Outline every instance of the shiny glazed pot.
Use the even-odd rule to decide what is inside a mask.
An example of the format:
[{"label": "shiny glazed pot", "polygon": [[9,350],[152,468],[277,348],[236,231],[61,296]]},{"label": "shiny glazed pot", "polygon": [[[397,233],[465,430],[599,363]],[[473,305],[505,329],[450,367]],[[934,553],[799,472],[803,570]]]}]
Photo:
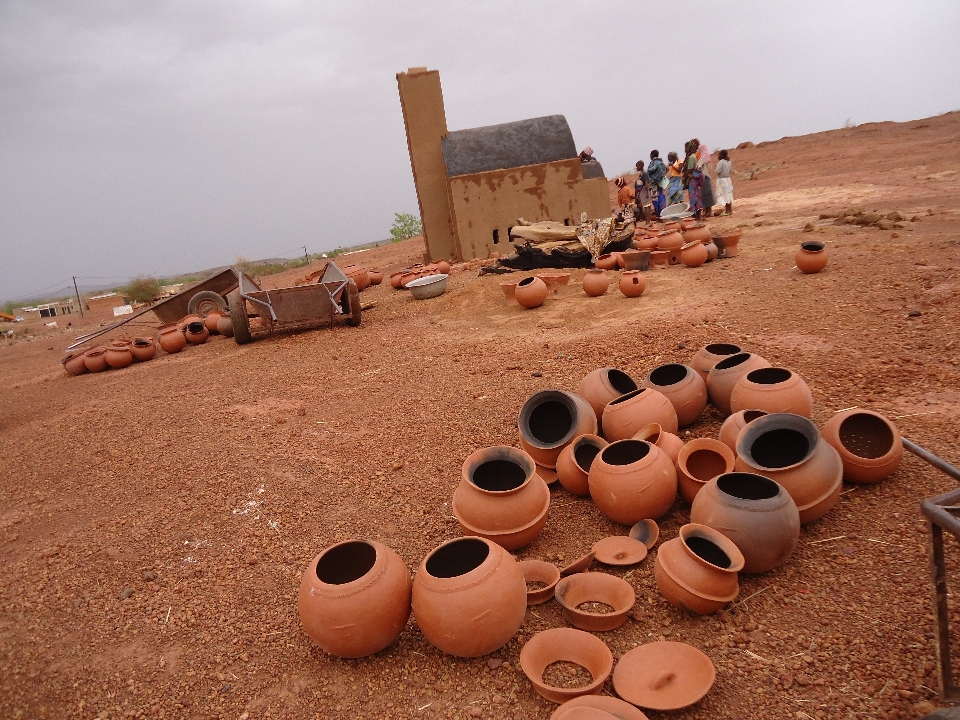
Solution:
[{"label": "shiny glazed pot", "polygon": [[692,367],[677,363],[672,363],[659,366],[649,373],[641,383],[641,387],[652,388],[664,395],[671,403],[676,411],[679,428],[694,423],[701,415],[707,404],[707,386],[701,377]]},{"label": "shiny glazed pot", "polygon": [[605,294],[609,286],[609,278],[602,269],[595,268],[588,271],[584,277],[582,285],[584,291],[588,296],[595,297],[601,296]]},{"label": "shiny glazed pot", "polygon": [[209,332],[202,321],[195,321],[188,324],[185,329],[184,334],[187,342],[197,345],[205,343],[209,337]]},{"label": "shiny glazed pot", "polygon": [[589,496],[588,474],[593,462],[600,451],[608,445],[607,441],[597,435],[587,434],[578,437],[563,449],[558,458],[556,469],[558,480],[569,492],[579,496]]},{"label": "shiny glazed pot", "polygon": [[661,544],[657,553],[654,570],[656,582],[661,593],[671,604],[680,609],[697,614],[709,614],[717,611],[736,598],[739,592],[738,573],[744,563],[743,555],[734,543],[720,532],[706,526],[692,523],[682,527],[678,537]]},{"label": "shiny glazed pot", "polygon": [[133,340],[130,351],[135,362],[141,362],[147,361],[153,358],[156,352],[156,342],[153,338],[147,337],[138,337]]},{"label": "shiny glazed pot", "polygon": [[665,431],[675,433],[678,428],[678,420],[676,410],[668,398],[654,388],[642,388],[622,395],[609,402],[604,409],[602,419],[603,433],[605,438],[610,441],[633,438],[644,426],[657,422]]},{"label": "shiny glazed pot", "polygon": [[673,463],[667,455],[654,445],[644,441],[629,439],[610,443],[594,460],[588,475],[590,494],[599,510],[608,518],[623,525],[632,525],[643,519],[658,519],[669,511],[677,495],[677,474]]},{"label": "shiny glazed pot", "polygon": [[753,370],[740,378],[732,391],[730,399],[730,410],[735,413],[742,410],[757,409],[772,413],[791,413],[810,417],[812,413],[812,394],[805,381],[797,374],[785,368],[768,367]]},{"label": "shiny glazed pot", "polygon": [[160,346],[166,353],[175,353],[180,351],[186,346],[187,342],[183,332],[178,327],[175,323],[162,326],[159,330],[158,341]]},{"label": "shiny glazed pot", "polygon": [[518,304],[525,308],[530,309],[538,307],[544,303],[548,294],[548,288],[544,281],[536,277],[531,276],[519,281],[515,290],[515,298]]},{"label": "shiny glazed pot", "polygon": [[598,421],[602,418],[603,410],[610,401],[626,393],[639,389],[639,386],[633,378],[623,371],[610,367],[593,370],[582,379],[577,390],[577,394],[584,398],[593,408]]},{"label": "shiny glazed pot", "polygon": [[817,241],[806,241],[801,243],[795,255],[795,262],[799,270],[806,274],[818,273],[827,265],[828,257],[825,244]]},{"label": "shiny glazed pot", "polygon": [[719,411],[725,416],[731,414],[730,400],[734,387],[741,377],[756,369],[770,367],[770,363],[759,355],[743,352],[728,357],[718,361],[708,373],[707,382],[707,389],[710,400]]},{"label": "shiny glazed pot", "polygon": [[576,394],[558,390],[545,390],[534,394],[526,401],[521,409],[518,420],[520,447],[531,456],[536,464],[555,469],[558,456],[565,446],[580,435],[597,433],[598,425],[595,413],[589,403],[583,398]]},{"label": "shiny glazed pot", "polygon": [[742,348],[738,345],[723,343],[712,343],[700,349],[694,356],[690,364],[706,382],[709,371],[720,361],[730,356],[743,352]]},{"label": "shiny glazed pot", "polygon": [[751,422],[768,414],[768,413],[762,410],[750,409],[736,412],[730,415],[722,424],[719,434],[719,440],[736,453],[736,444],[740,434],[745,427]]},{"label": "shiny glazed pot", "polygon": [[646,281],[639,270],[627,270],[622,273],[619,283],[619,289],[624,296],[631,298],[640,297],[646,289]]},{"label": "shiny glazed pot", "polygon": [[710,438],[697,438],[686,443],[678,454],[677,469],[680,493],[687,502],[692,504],[698,493],[707,482],[722,474],[731,472],[734,468],[736,459],[734,452],[721,442]]},{"label": "shiny glazed pot", "polygon": [[844,478],[850,482],[865,484],[877,483],[893,474],[900,465],[903,454],[902,438],[897,427],[881,414],[861,409],[853,409],[836,414],[824,425],[821,432],[823,440],[832,446],[838,453],[842,461]]}]

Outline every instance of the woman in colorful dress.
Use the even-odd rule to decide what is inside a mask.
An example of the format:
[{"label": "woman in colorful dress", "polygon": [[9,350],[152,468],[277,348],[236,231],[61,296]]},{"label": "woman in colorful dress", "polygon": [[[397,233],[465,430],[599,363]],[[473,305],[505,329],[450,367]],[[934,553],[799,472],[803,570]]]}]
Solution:
[{"label": "woman in colorful dress", "polygon": [[667,197],[667,205],[672,205],[676,203],[682,202],[682,198],[684,186],[683,181],[683,167],[680,163],[677,152],[670,152],[668,155],[667,176],[668,184],[666,191]]},{"label": "woman in colorful dress", "polygon": [[683,183],[688,189],[690,210],[698,221],[702,219],[703,209],[701,192],[703,177],[703,171],[697,167],[696,149],[698,145],[691,141],[686,144],[685,149],[686,154],[683,166]]},{"label": "woman in colorful dress", "polygon": [[660,157],[658,149],[650,151],[650,162],[647,168],[647,175],[649,179],[648,191],[653,205],[654,214],[652,219],[659,219],[660,214],[665,207],[667,198],[665,191],[668,185],[667,172],[667,168]]}]

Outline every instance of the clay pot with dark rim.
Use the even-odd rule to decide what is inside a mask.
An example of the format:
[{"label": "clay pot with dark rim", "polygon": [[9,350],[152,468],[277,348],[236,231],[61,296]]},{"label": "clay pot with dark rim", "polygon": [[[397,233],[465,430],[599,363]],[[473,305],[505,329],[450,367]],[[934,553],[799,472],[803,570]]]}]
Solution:
[{"label": "clay pot with dark rim", "polygon": [[629,298],[641,297],[646,288],[646,280],[639,270],[626,270],[621,274],[621,278],[619,282],[619,288],[622,294]]},{"label": "clay pot with dark rim", "polygon": [[660,425],[656,423],[652,423],[642,428],[634,435],[633,439],[642,440],[649,442],[655,445],[668,455],[673,463],[676,464],[680,450],[684,446],[684,442],[678,435],[664,431]]},{"label": "clay pot with dark rim", "polygon": [[[525,560],[518,563],[520,569],[528,586],[526,602],[528,606],[540,604],[554,597],[555,588],[561,578],[560,571],[553,563],[537,560]],[[528,583],[542,583],[543,587],[531,589]]]},{"label": "clay pot with dark rim", "polygon": [[[606,643],[588,632],[571,628],[554,628],[534,634],[523,647],[520,654],[520,666],[538,693],[551,702],[562,703],[579,696],[599,694],[615,665],[612,654]],[[565,688],[548,685],[543,681],[543,675],[548,666],[561,662],[573,663],[586,669],[592,677],[590,684],[577,688]]]},{"label": "clay pot with dark rim", "polygon": [[736,457],[734,452],[720,441],[709,438],[697,438],[686,443],[678,454],[677,470],[680,493],[687,502],[692,504],[696,496],[705,484],[719,475],[730,472],[735,468]]},{"label": "clay pot with dark rim", "polygon": [[641,383],[641,387],[652,388],[664,395],[671,403],[676,411],[679,428],[694,423],[701,415],[707,404],[707,392],[706,385],[701,376],[690,366],[677,363],[672,363],[659,366],[649,373]]},{"label": "clay pot with dark rim", "polygon": [[588,474],[593,461],[602,449],[608,445],[607,441],[597,435],[587,434],[578,437],[565,447],[558,457],[556,469],[557,476],[561,484],[570,492],[579,496],[589,496]]},{"label": "clay pot with dark rim", "polygon": [[68,374],[76,376],[88,372],[88,369],[86,365],[84,353],[79,351],[68,353],[61,361],[65,370]]},{"label": "clay pot with dark rim", "polygon": [[607,253],[599,256],[597,258],[594,262],[594,268],[602,270],[612,270],[618,268],[617,253]]},{"label": "clay pot with dark rim", "polygon": [[738,573],[744,566],[744,558],[736,544],[720,532],[703,525],[691,523],[681,527],[678,537],[661,544],[656,556],[654,571],[657,586],[663,596],[676,608],[697,614],[709,614],[717,611],[736,598],[739,592]]},{"label": "clay pot with dark rim", "polygon": [[736,444],[740,434],[745,427],[751,422],[768,414],[765,410],[750,409],[748,410],[741,410],[730,415],[722,424],[719,434],[719,440],[736,453]]},{"label": "clay pot with dark rim", "polygon": [[518,304],[525,308],[530,309],[536,308],[543,304],[547,297],[549,291],[546,283],[542,280],[534,276],[530,276],[518,282],[515,292],[515,297]]},{"label": "clay pot with dark rim", "polygon": [[[626,616],[633,606],[636,599],[635,592],[628,582],[613,575],[597,572],[584,572],[570,575],[560,580],[555,589],[555,596],[567,621],[576,627],[592,632],[599,632],[611,630],[621,626],[626,620]],[[591,602],[601,603],[609,606],[613,611],[605,613],[597,613],[579,609],[580,605]]]},{"label": "clay pot with dark rim", "polygon": [[168,324],[160,327],[158,333],[158,341],[161,348],[168,353],[175,353],[179,352],[186,346],[187,342],[184,334],[176,324]]},{"label": "clay pot with dark rim", "polygon": [[609,402],[604,409],[602,418],[603,436],[610,441],[633,438],[644,426],[657,422],[665,431],[675,433],[678,428],[678,420],[676,411],[669,399],[657,390],[652,388],[642,388],[622,395]]},{"label": "clay pot with dark rim", "polygon": [[679,230],[665,230],[658,235],[658,249],[668,251],[681,249],[684,244],[683,238]]},{"label": "clay pot with dark rim", "polygon": [[701,348],[693,357],[690,364],[706,382],[709,371],[721,360],[733,355],[743,352],[742,348],[737,345],[725,343],[712,343]]},{"label": "clay pot with dark rim", "polygon": [[588,271],[583,279],[582,286],[585,293],[591,297],[597,297],[605,294],[609,286],[609,278],[602,269],[595,268]]},{"label": "clay pot with dark rim", "polygon": [[520,446],[539,465],[550,468],[556,468],[557,459],[564,447],[582,434],[597,435],[598,425],[594,410],[584,398],[576,394],[558,390],[546,390],[533,394],[522,406],[518,420]]},{"label": "clay pot with dark rim", "polygon": [[153,358],[156,353],[156,341],[150,337],[138,337],[133,340],[130,350],[134,361],[139,362],[144,362]]},{"label": "clay pot with dark rim", "polygon": [[209,332],[202,321],[195,321],[188,324],[185,329],[184,334],[187,342],[196,345],[205,343],[209,337]]},{"label": "clay pot with dark rim", "polygon": [[752,371],[757,369],[770,367],[770,363],[761,356],[751,353],[744,352],[729,356],[717,362],[709,372],[706,383],[709,397],[714,406],[725,416],[731,414],[730,400],[733,390],[740,378]]},{"label": "clay pot with dark rim", "polygon": [[739,255],[739,242],[742,233],[736,230],[735,232],[717,235],[712,237],[712,239],[719,249],[718,258],[729,258]]},{"label": "clay pot with dark rim", "polygon": [[217,330],[217,323],[221,316],[221,314],[217,311],[212,311],[203,319],[203,323],[211,335],[219,334]]},{"label": "clay pot with dark rim", "polygon": [[877,483],[893,474],[900,465],[903,454],[902,438],[898,429],[890,420],[878,413],[861,409],[852,409],[834,415],[821,429],[822,439],[837,451],[842,461],[844,479],[850,482],[862,484]]},{"label": "clay pot with dark rim", "polygon": [[111,344],[107,349],[105,356],[106,362],[111,368],[120,369],[128,367],[133,362],[133,358],[130,347]]},{"label": "clay pot with dark rim", "polygon": [[390,548],[373,540],[349,540],[327,548],[313,559],[302,576],[298,598],[298,609],[302,625],[309,636],[326,652],[336,656],[353,658],[371,655],[387,647],[400,635],[410,615],[412,583],[409,571],[401,557]]},{"label": "clay pot with dark rim", "polygon": [[188,314],[182,318],[178,321],[177,326],[181,331],[184,331],[187,325],[188,325],[192,322],[202,322],[203,318],[197,314]]},{"label": "clay pot with dark rim", "polygon": [[110,367],[107,362],[106,356],[107,348],[103,346],[97,346],[84,352],[85,364],[89,372],[101,372],[106,370]]},{"label": "clay pot with dark rim", "polygon": [[435,548],[421,563],[413,581],[412,606],[416,622],[425,638],[443,652],[460,657],[477,657],[493,652],[508,642],[520,628],[526,613],[526,581],[515,558],[499,545],[481,537],[469,537],[447,541]]},{"label": "clay pot with dark rim", "polygon": [[696,242],[703,244],[711,239],[711,233],[704,223],[695,223],[682,229],[682,234],[684,239],[687,243]]},{"label": "clay pot with dark rim", "polygon": [[794,414],[776,413],[756,419],[743,429],[737,443],[736,471],[757,473],[778,482],[791,495],[799,510],[801,523],[805,524],[817,519],[830,510],[838,501],[842,485],[843,466],[839,455],[833,447],[821,439],[818,429],[808,418]]},{"label": "clay pot with dark rim", "polygon": [[505,301],[507,305],[511,305],[518,304],[515,294],[516,288],[519,281],[515,281],[513,282],[503,282],[499,284],[505,296]]},{"label": "clay pot with dark rim", "polygon": [[227,338],[231,338],[234,337],[234,332],[232,318],[229,313],[223,313],[217,321],[217,330],[219,334]]},{"label": "clay pot with dark rim", "polygon": [[521,450],[504,445],[479,450],[470,455],[463,464],[460,482],[453,496],[452,509],[465,535],[480,536],[497,543],[508,550],[513,550],[529,543],[539,534],[546,523],[550,501],[550,492],[545,482],[536,472],[532,458]]},{"label": "clay pot with dark rim", "polygon": [[691,522],[708,526],[722,533],[735,543],[743,555],[744,563],[741,572],[753,574],[766,572],[782,564],[792,553],[799,539],[800,527],[799,512],[793,499],[785,489],[773,480],[753,473],[734,472],[720,475],[706,484],[697,495],[692,505],[690,518]]},{"label": "clay pot with dark rim", "polygon": [[639,389],[637,382],[625,372],[611,367],[594,369],[582,379],[577,389],[577,394],[584,398],[592,407],[598,420],[602,418],[603,410],[610,401],[626,393]]},{"label": "clay pot with dark rim", "polygon": [[611,443],[595,458],[588,475],[590,493],[598,509],[607,517],[615,522],[630,526],[643,519],[658,519],[669,511],[677,495],[677,474],[673,463],[667,455],[654,445],[644,441],[629,439]]},{"label": "clay pot with dark rim", "polygon": [[785,368],[769,367],[754,370],[741,377],[733,388],[730,399],[730,408],[733,413],[743,410],[752,409],[764,410],[768,413],[791,413],[810,417],[812,413],[812,394],[805,381],[797,374]]},{"label": "clay pot with dark rim", "polygon": [[806,241],[801,243],[795,255],[795,262],[799,270],[806,274],[811,274],[820,272],[826,266],[828,259],[828,254],[824,243],[816,241]]}]

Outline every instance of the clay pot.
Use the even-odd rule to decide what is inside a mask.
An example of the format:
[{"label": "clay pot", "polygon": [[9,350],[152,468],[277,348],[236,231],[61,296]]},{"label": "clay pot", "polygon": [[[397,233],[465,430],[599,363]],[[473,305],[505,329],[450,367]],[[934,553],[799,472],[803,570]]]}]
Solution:
[{"label": "clay pot", "polygon": [[399,271],[393,273],[389,276],[391,287],[398,290],[401,286],[401,277],[405,274],[405,271]]},{"label": "clay pot", "polygon": [[80,352],[67,354],[61,361],[66,372],[71,375],[79,375],[88,372],[85,360],[84,353]]},{"label": "clay pot", "polygon": [[[699,701],[709,692],[716,678],[716,670],[710,658],[700,650],[686,643],[659,641],[644,644],[629,651],[621,657],[613,677],[614,689],[619,696],[640,707],[663,711],[675,710],[689,706]],[[624,715],[623,720],[630,716]]]},{"label": "clay pot", "polygon": [[676,411],[679,428],[694,423],[701,415],[707,404],[707,391],[705,381],[692,367],[682,364],[672,363],[659,366],[649,373],[641,383],[641,387],[652,388],[664,395],[671,403]]},{"label": "clay pot", "polygon": [[350,540],[328,547],[313,559],[302,576],[298,598],[298,609],[302,625],[307,633],[325,652],[342,657],[360,657],[376,653],[389,645],[400,635],[410,615],[412,582],[408,568],[400,556],[390,548],[371,540]]},{"label": "clay pot", "polygon": [[183,332],[180,331],[177,325],[173,324],[161,326],[158,332],[158,341],[161,348],[168,353],[176,353],[182,350],[186,346],[187,342]]},{"label": "clay pot", "polygon": [[658,235],[658,249],[663,250],[679,250],[684,244],[683,238],[679,230],[665,230]]},{"label": "clay pot", "polygon": [[[636,707],[620,699],[606,695],[587,695],[564,702],[554,711],[549,720],[648,720],[647,716]],[[600,712],[600,715],[587,715],[588,712]]]},{"label": "clay pot", "polygon": [[706,382],[709,371],[721,360],[744,351],[738,345],[723,343],[712,343],[700,349],[693,357],[690,364],[701,376]]},{"label": "clay pot", "polygon": [[601,450],[608,445],[607,441],[597,435],[587,434],[578,437],[565,447],[558,457],[556,469],[557,476],[561,484],[570,492],[579,496],[589,496],[588,474],[594,460]]},{"label": "clay pot", "polygon": [[625,525],[632,525],[643,519],[658,519],[669,511],[677,494],[677,474],[673,463],[667,455],[655,446],[645,441],[630,439],[614,442],[604,448],[594,461],[588,475],[589,489],[594,502],[603,514],[615,522]]},{"label": "clay pot", "polygon": [[[624,624],[627,614],[633,606],[636,599],[634,590],[628,582],[613,575],[597,572],[586,572],[571,575],[560,580],[556,587],[555,596],[567,621],[578,628],[592,632],[610,631]],[[580,605],[592,602],[602,603],[612,608],[612,612],[598,613],[577,609]]]},{"label": "clay pot", "polygon": [[683,219],[680,223],[680,227],[681,231],[685,231],[692,228],[698,224],[698,222],[694,217],[689,217]]},{"label": "clay pot", "polygon": [[623,255],[623,251],[620,252],[610,253],[615,256],[617,261],[617,268],[623,270],[621,269],[625,269],[625,261]]},{"label": "clay pot", "polygon": [[188,324],[185,329],[184,334],[187,342],[197,345],[205,343],[209,336],[209,332],[202,321],[195,321]]},{"label": "clay pot", "polygon": [[130,349],[132,345],[132,341],[124,339],[117,339],[112,341],[108,347],[113,347],[123,349]]},{"label": "clay pot", "polygon": [[547,601],[553,597],[556,586],[561,578],[560,571],[554,564],[538,560],[525,560],[518,563],[526,583],[544,583],[543,587],[530,589],[528,584],[526,602],[528,606],[539,604]]},{"label": "clay pot", "polygon": [[791,495],[799,510],[801,523],[805,524],[819,518],[833,507],[839,498],[842,482],[843,466],[839,455],[833,447],[822,440],[816,426],[807,418],[795,414],[775,413],[756,419],[744,428],[738,439],[736,467],[738,471],[757,473],[776,481]]},{"label": "clay pot", "polygon": [[711,237],[711,233],[705,224],[695,222],[688,226],[684,226],[682,233],[684,240],[688,243],[693,242],[704,243],[710,241]]},{"label": "clay pot", "polygon": [[598,426],[595,413],[589,403],[579,395],[557,390],[545,390],[534,394],[525,402],[520,412],[518,422],[521,448],[539,465],[555,469],[559,453],[576,437],[586,434],[597,434]]},{"label": "clay pot", "polygon": [[762,573],[770,570],[785,562],[795,548],[799,538],[800,526],[799,512],[793,499],[785,489],[774,481],[757,474],[733,472],[721,475],[708,482],[697,495],[692,505],[690,518],[691,522],[708,526],[722,533],[735,543],[744,557],[743,573]]},{"label": "clay pot", "polygon": [[629,250],[621,253],[621,257],[624,269],[630,271],[644,271],[648,269],[650,250]]},{"label": "clay pot", "polygon": [[657,552],[654,571],[658,588],[663,596],[675,607],[695,614],[709,614],[717,611],[736,598],[739,591],[738,572],[744,566],[744,558],[737,546],[728,538],[718,531],[703,525],[691,523],[680,528],[679,536],[662,544]]},{"label": "clay pot", "polygon": [[452,508],[464,534],[483,537],[499,544],[506,549],[513,550],[529,543],[539,534],[546,522],[550,501],[550,492],[545,482],[536,472],[532,458],[521,450],[503,445],[479,450],[470,455],[462,466],[461,480],[453,496]]},{"label": "clay pot", "polygon": [[636,246],[638,250],[647,250],[652,251],[658,249],[658,238],[656,233],[652,234],[645,234],[639,237],[635,235],[636,241],[635,239]]},{"label": "clay pot", "polygon": [[659,537],[659,527],[656,522],[651,519],[644,519],[634,524],[631,528],[628,534],[630,538],[642,543],[646,547],[648,551],[654,547]]},{"label": "clay pot", "polygon": [[441,259],[435,262],[436,267],[439,273],[444,274],[449,274],[451,267],[449,262],[445,259]]},{"label": "clay pot", "polygon": [[223,313],[217,321],[217,330],[219,334],[227,338],[232,338],[234,334],[233,324],[231,315],[228,313]]},{"label": "clay pot", "polygon": [[[554,628],[535,634],[523,647],[520,654],[520,666],[538,693],[551,702],[560,703],[581,696],[599,694],[613,668],[614,662],[612,654],[606,643],[590,633],[570,628]],[[576,664],[586,669],[592,677],[592,683],[578,688],[564,688],[547,685],[542,679],[547,666],[558,662],[567,662]]]},{"label": "clay pot", "polygon": [[360,265],[347,265],[340,269],[349,279],[353,279],[357,286],[358,291],[362,291],[370,286],[371,282],[368,271]]},{"label": "clay pot", "polygon": [[514,282],[507,282],[499,283],[505,297],[505,304],[509,305],[518,304],[515,295],[516,288],[519,281]]},{"label": "clay pot", "polygon": [[571,273],[541,273],[536,276],[545,283],[548,289],[548,294],[558,297],[563,289],[569,281]]},{"label": "clay pot", "polygon": [[692,504],[694,499],[705,484],[719,475],[730,472],[735,468],[736,457],[734,451],[719,441],[709,438],[697,438],[686,443],[678,454],[677,470],[680,493],[688,503]]},{"label": "clay pot", "polygon": [[682,246],[681,251],[681,260],[685,266],[693,268],[701,266],[706,262],[708,255],[706,248],[698,241],[692,241]]},{"label": "clay pot", "polygon": [[639,270],[627,270],[622,273],[619,284],[619,288],[622,294],[629,298],[641,297],[646,288],[646,281]]},{"label": "clay pot", "polygon": [[605,295],[609,285],[609,278],[603,270],[596,268],[588,271],[584,277],[582,284],[584,292],[589,296],[594,297]]},{"label": "clay pot", "polygon": [[661,250],[652,250],[650,257],[650,263],[651,267],[667,267],[669,264],[669,251]]},{"label": "clay pot", "polygon": [[594,268],[602,270],[612,270],[618,268],[617,253],[607,253],[599,256],[594,262]]},{"label": "clay pot", "polygon": [[509,553],[497,544],[483,538],[469,537],[443,542],[422,561],[413,581],[412,606],[416,621],[424,637],[441,651],[460,657],[476,657],[490,653],[506,644],[519,630],[526,612],[526,582],[517,562]]},{"label": "clay pot", "polygon": [[[378,285],[382,283],[384,276],[382,272],[378,270],[368,270],[368,276],[372,285]],[[447,270],[441,270],[440,272],[444,273],[449,271],[449,265]]]},{"label": "clay pot", "polygon": [[623,371],[610,367],[593,370],[582,379],[577,390],[577,394],[584,398],[592,407],[598,420],[602,418],[603,410],[610,401],[626,393],[639,389],[639,386],[633,378]]},{"label": "clay pot", "polygon": [[717,362],[709,372],[706,383],[709,397],[714,406],[725,416],[731,414],[730,400],[734,387],[741,377],[756,369],[770,367],[770,363],[762,357],[753,353],[742,352],[728,357]]},{"label": "clay pot", "polygon": [[664,232],[673,231],[678,231],[681,229],[681,225],[679,221],[669,221],[662,224],[660,235]]},{"label": "clay pot", "polygon": [[204,318],[203,322],[210,335],[218,334],[217,328],[217,324],[221,316],[220,312],[212,311]]},{"label": "clay pot", "polygon": [[406,272],[400,276],[399,284],[401,288],[406,288],[407,284],[412,281],[424,276],[424,273],[420,270],[412,270]]},{"label": "clay pot", "polygon": [[683,440],[673,433],[665,432],[659,424],[652,423],[644,427],[633,436],[633,439],[643,440],[655,445],[669,456],[672,462],[676,465],[680,450],[684,444]]},{"label": "clay pot", "polygon": [[103,346],[98,346],[85,351],[83,355],[86,368],[90,372],[101,372],[109,368],[106,358],[107,348]]},{"label": "clay pot", "polygon": [[544,303],[549,292],[546,283],[542,280],[536,277],[531,276],[519,281],[516,287],[515,293],[515,297],[519,305],[525,308],[530,309],[538,307]]},{"label": "clay pot", "polygon": [[722,423],[718,439],[736,453],[736,444],[740,434],[746,425],[755,420],[768,414],[766,411],[753,409],[741,410],[732,414]]},{"label": "clay pot", "polygon": [[133,357],[129,347],[116,345],[112,345],[107,348],[105,356],[106,362],[111,368],[120,369],[128,367],[133,361]]},{"label": "clay pot", "polygon": [[739,248],[738,244],[741,237],[741,231],[713,236],[712,239],[719,249],[718,257],[723,258],[733,257],[739,255]]},{"label": "clay pot", "polygon": [[134,339],[130,350],[134,361],[139,362],[147,361],[153,358],[156,353],[156,341],[150,337],[139,337]]},{"label": "clay pot", "polygon": [[710,262],[714,260],[718,257],[719,249],[715,243],[711,240],[703,244],[706,249],[708,253],[707,262]]},{"label": "clay pot", "polygon": [[801,243],[795,255],[795,263],[800,271],[807,274],[818,273],[826,266],[828,259],[828,254],[824,243],[816,241],[806,241]]},{"label": "clay pot", "polygon": [[730,407],[732,412],[749,409],[757,409],[772,413],[792,413],[809,417],[812,413],[812,394],[805,381],[797,374],[785,368],[768,367],[751,371],[739,379],[731,394]]},{"label": "clay pot", "polygon": [[202,322],[203,318],[199,315],[195,314],[190,314],[183,317],[177,324],[178,329],[184,331],[187,325],[188,325],[192,322]]},{"label": "clay pot", "polygon": [[622,395],[609,402],[604,409],[602,417],[603,436],[609,441],[622,440],[634,437],[640,429],[652,423],[658,423],[665,431],[675,433],[678,428],[678,420],[676,411],[669,399],[657,390],[650,388],[642,388]]},{"label": "clay pot", "polygon": [[821,432],[823,440],[832,446],[838,453],[842,462],[844,479],[850,482],[865,484],[876,483],[893,474],[899,466],[903,455],[902,438],[896,426],[881,414],[867,410],[853,409],[836,414],[824,425]]}]

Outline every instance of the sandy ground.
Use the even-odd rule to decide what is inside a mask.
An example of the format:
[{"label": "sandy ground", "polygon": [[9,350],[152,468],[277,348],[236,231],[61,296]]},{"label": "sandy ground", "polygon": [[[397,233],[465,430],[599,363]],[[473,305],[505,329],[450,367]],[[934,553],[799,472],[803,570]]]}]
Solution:
[{"label": "sandy ground", "polygon": [[[869,125],[735,150],[735,216],[711,220],[711,229],[743,228],[740,257],[703,266],[650,271],[644,297],[631,301],[615,290],[591,300],[578,289],[583,272],[575,270],[570,293],[531,312],[504,304],[498,278],[465,270],[451,276],[447,295],[421,303],[385,283],[361,294],[375,303],[356,330],[345,325],[264,339],[243,347],[223,338],[120,371],[68,378],[57,361],[77,330],[41,333],[1,345],[0,562],[0,716],[15,718],[548,718],[556,707],[536,694],[518,666],[519,650],[532,633],[565,624],[555,601],[531,609],[518,635],[490,657],[464,660],[441,654],[422,637],[413,618],[396,643],[372,658],[342,661],[318,650],[300,628],[295,599],[303,568],[323,547],[346,538],[367,537],[387,542],[414,569],[433,546],[460,534],[449,505],[465,456],[486,445],[517,443],[516,415],[527,396],[545,387],[573,390],[588,371],[609,364],[640,378],[662,362],[686,362],[707,342],[736,342],[802,374],[812,388],[818,424],[848,406],[871,407],[895,419],[905,436],[958,465],[957,421],[960,416],[960,113],[910,123]],[[652,555],[634,570],[603,570],[628,578],[638,596],[634,620],[602,636],[617,657],[638,644],[661,638],[693,643],[717,664],[717,684],[702,702],[670,718],[916,718],[939,704],[925,538],[918,502],[957,485],[908,453],[898,473],[877,487],[847,486],[838,507],[804,529],[796,552],[784,566],[763,575],[741,577],[740,601],[719,616],[688,617],[668,605],[654,586]],[[607,534],[625,533],[584,500],[556,487],[547,528],[516,556],[568,562]],[[834,224],[819,214],[854,207],[914,218],[893,231]],[[423,241],[415,239],[350,257],[388,273],[422,257]],[[830,261],[824,273],[804,276],[793,267],[796,245],[811,237],[828,243]],[[675,537],[690,508],[681,499],[661,522],[661,540]],[[722,418],[710,407],[683,437],[716,436]],[[110,337],[142,335],[144,325]]]}]

